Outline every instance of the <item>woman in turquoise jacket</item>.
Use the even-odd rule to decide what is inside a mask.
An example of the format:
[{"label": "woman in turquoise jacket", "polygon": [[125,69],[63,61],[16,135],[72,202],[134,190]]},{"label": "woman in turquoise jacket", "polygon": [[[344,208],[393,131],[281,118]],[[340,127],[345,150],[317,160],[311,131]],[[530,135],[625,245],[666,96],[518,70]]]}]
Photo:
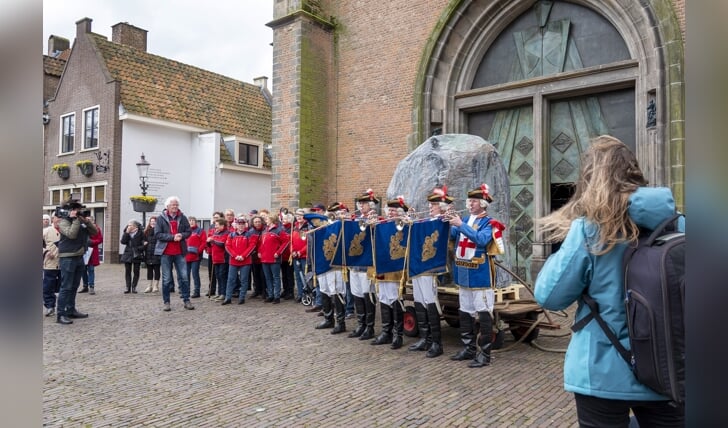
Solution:
[{"label": "woman in turquoise jacket", "polygon": [[[535,300],[546,309],[563,310],[579,299],[575,317],[577,321],[588,315],[590,310],[579,298],[586,289],[598,304],[601,315],[623,344],[629,349],[629,343],[624,300],[622,258],[629,242],[636,242],[640,226],[651,230],[676,212],[671,189],[641,187],[647,184],[632,151],[618,139],[608,136],[600,136],[595,139],[582,160],[581,176],[573,197],[564,207],[539,220],[548,240],[562,242],[560,249],[550,256],[537,277],[535,288]],[[684,409],[669,404],[669,399],[637,381],[631,370],[596,322],[592,321],[572,336],[565,358],[564,371],[564,389],[574,393],[580,426],[628,427],[630,408],[642,426],[684,426]]]}]

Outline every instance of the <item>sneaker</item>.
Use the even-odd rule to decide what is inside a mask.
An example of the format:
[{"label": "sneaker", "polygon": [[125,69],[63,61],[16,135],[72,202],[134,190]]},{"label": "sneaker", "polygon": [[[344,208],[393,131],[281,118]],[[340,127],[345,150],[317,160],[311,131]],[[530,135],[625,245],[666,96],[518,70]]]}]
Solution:
[{"label": "sneaker", "polygon": [[185,301],[184,304],[184,308],[190,310],[194,310],[195,308],[191,303],[190,301]]},{"label": "sneaker", "polygon": [[201,297],[199,293],[195,293],[189,297],[193,298],[199,298]]},{"label": "sneaker", "polygon": [[96,294],[95,291],[94,287],[89,287],[89,291],[88,294],[90,295],[94,295]]},{"label": "sneaker", "polygon": [[171,308],[170,303],[164,303],[163,310],[164,311],[171,311]]},{"label": "sneaker", "polygon": [[217,301],[221,301],[225,299],[225,296],[223,295],[220,295],[216,296],[213,300]]},{"label": "sneaker", "polygon": [[243,299],[238,301],[238,305],[240,305],[245,304],[245,300]]},{"label": "sneaker", "polygon": [[51,307],[49,308],[45,308],[44,314],[46,317],[54,315],[55,311],[55,308]]}]

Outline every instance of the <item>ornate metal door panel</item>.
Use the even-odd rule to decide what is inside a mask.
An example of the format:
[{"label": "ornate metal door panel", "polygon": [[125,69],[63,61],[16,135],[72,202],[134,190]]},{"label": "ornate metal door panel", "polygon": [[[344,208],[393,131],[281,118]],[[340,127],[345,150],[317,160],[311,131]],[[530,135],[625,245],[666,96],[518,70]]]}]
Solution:
[{"label": "ornate metal door panel", "polygon": [[532,250],[531,241],[533,225],[533,210],[532,203],[534,198],[533,179],[535,171],[533,163],[533,110],[531,106],[526,106],[497,111],[487,140],[496,146],[508,171],[510,188],[510,212],[508,240],[509,249],[508,253],[512,255],[510,262],[520,276],[527,278],[529,264]]}]

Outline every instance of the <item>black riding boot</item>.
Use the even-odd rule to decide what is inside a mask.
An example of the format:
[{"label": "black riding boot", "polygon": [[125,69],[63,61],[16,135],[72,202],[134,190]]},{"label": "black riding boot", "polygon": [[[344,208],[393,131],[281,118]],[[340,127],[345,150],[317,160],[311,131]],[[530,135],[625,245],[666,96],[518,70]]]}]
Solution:
[{"label": "black riding boot", "polygon": [[345,311],[344,302],[345,296],[341,294],[337,294],[332,297],[334,301],[335,313],[336,324],[334,328],[331,332],[331,334],[336,334],[341,333],[346,331],[345,320]]},{"label": "black riding boot", "polygon": [[322,310],[324,314],[324,320],[315,327],[317,329],[323,329],[330,328],[334,327],[333,315],[332,302],[332,297],[324,293],[321,294],[322,300]]},{"label": "black riding boot", "polygon": [[374,345],[388,344],[392,342],[392,332],[393,310],[391,306],[385,304],[380,302],[381,321],[381,325],[382,331],[371,344]]},{"label": "black riding boot", "polygon": [[363,332],[365,328],[365,305],[363,297],[358,297],[354,296],[354,302],[357,320],[357,327],[347,337],[360,337]]},{"label": "black riding boot", "polygon": [[491,359],[490,350],[491,352],[492,330],[492,318],[489,312],[484,311],[482,312],[478,312],[480,324],[480,335],[478,339],[478,344],[480,348],[477,353],[474,359],[469,363],[468,367],[481,367],[490,365]]},{"label": "black riding boot", "polygon": [[432,343],[426,354],[426,358],[432,358],[443,354],[443,351],[441,339],[441,322],[437,307],[435,303],[431,303],[426,306],[428,322],[432,339]]},{"label": "black riding boot", "polygon": [[365,318],[364,316],[365,327],[358,340],[366,340],[370,339],[374,337],[374,329],[376,310],[375,298],[374,294],[370,293],[365,293],[363,298],[364,308]]},{"label": "black riding boot", "polygon": [[403,346],[404,316],[404,311],[402,306],[403,302],[398,300],[398,301],[393,302],[393,316],[394,314],[393,323],[393,338],[391,346],[391,349],[398,349]]},{"label": "black riding boot", "polygon": [[428,321],[428,314],[424,305],[419,302],[415,302],[414,304],[420,338],[417,342],[409,346],[408,351],[425,351],[429,349],[432,343],[432,338]]},{"label": "black riding boot", "polygon": [[459,311],[460,325],[460,332],[461,342],[464,346],[462,350],[450,357],[451,360],[458,361],[473,359],[475,357],[476,351],[474,325],[473,319],[471,315],[462,311]]}]

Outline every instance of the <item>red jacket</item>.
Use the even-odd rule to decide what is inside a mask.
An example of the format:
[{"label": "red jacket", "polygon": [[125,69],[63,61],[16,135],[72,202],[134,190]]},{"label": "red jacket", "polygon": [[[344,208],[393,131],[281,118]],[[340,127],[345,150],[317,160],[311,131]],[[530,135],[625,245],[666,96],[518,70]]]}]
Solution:
[{"label": "red jacket", "polygon": [[[228,235],[225,246],[226,251],[229,255],[229,264],[232,266],[243,266],[252,264],[252,252],[255,250],[258,239],[258,235],[253,235],[249,237],[246,233],[240,234],[237,231]],[[239,255],[243,257],[243,261],[235,260]]]},{"label": "red jacket", "polygon": [[[285,249],[285,247],[289,245],[289,235],[279,226],[273,226],[266,228],[261,236],[258,248],[258,253],[262,263],[275,263],[281,261],[281,256]],[[279,255],[278,259],[274,258],[275,253]]]},{"label": "red jacket", "polygon": [[93,248],[87,265],[92,266],[97,266],[100,264],[99,251],[99,245],[103,243],[103,238],[102,233],[100,227],[97,226],[98,233],[96,235],[90,236],[89,243],[89,247]]},{"label": "red jacket", "polygon": [[307,223],[303,221],[304,231],[301,231],[301,224],[297,224],[297,228],[294,229],[292,233],[292,251],[300,253],[298,257],[293,257],[296,259],[305,259],[307,256],[307,240],[300,237],[303,235],[305,236],[305,227]]},{"label": "red jacket", "polygon": [[210,255],[212,259],[212,264],[219,264],[226,263],[225,256],[225,244],[229,233],[226,229],[221,232],[217,232],[213,233],[212,237],[212,241],[208,245],[207,251]]},{"label": "red jacket", "polygon": [[191,232],[190,236],[186,241],[187,249],[187,253],[184,259],[188,262],[192,262],[201,260],[202,254],[206,246],[206,242],[207,236],[206,232],[199,227],[194,227],[196,228],[191,228]]}]

